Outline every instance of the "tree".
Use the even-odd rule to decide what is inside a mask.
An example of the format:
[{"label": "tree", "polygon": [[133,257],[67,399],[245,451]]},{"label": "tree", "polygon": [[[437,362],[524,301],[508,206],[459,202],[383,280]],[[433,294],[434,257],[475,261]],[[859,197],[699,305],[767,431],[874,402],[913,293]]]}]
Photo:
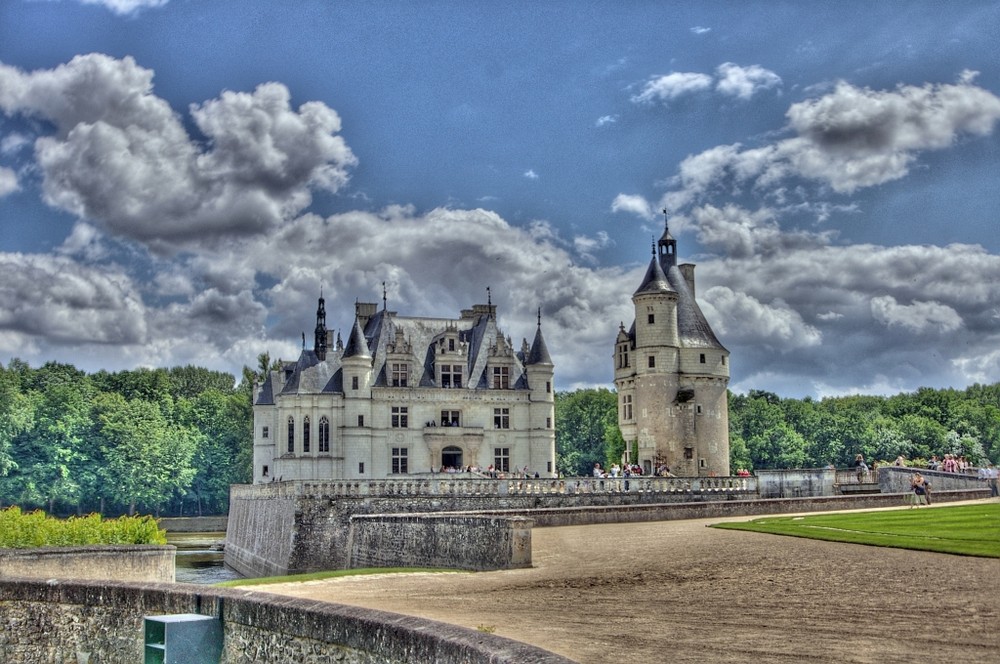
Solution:
[{"label": "tree", "polygon": [[571,476],[589,475],[595,463],[606,463],[609,455],[606,446],[610,425],[617,431],[617,394],[605,388],[556,393],[555,397],[557,468],[560,474]]},{"label": "tree", "polygon": [[101,474],[103,484],[111,499],[128,506],[128,513],[133,515],[138,504],[158,509],[170,500],[174,492],[187,491],[195,474],[192,462],[200,434],[188,428],[169,424],[164,417],[158,403],[139,399],[127,400],[119,394],[104,394],[100,400],[98,418],[104,464]]}]

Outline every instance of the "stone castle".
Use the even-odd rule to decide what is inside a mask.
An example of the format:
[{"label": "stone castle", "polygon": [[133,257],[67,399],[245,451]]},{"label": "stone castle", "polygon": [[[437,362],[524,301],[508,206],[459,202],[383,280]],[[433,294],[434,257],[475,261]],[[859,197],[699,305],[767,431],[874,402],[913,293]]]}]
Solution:
[{"label": "stone castle", "polygon": [[677,264],[677,244],[666,226],[662,236],[653,248],[653,255],[642,282],[632,296],[635,318],[629,330],[621,323],[615,343],[614,380],[618,395],[618,422],[628,452],[637,448],[637,458],[627,460],[639,464],[647,474],[668,469],[674,476],[729,476],[728,407],[729,353],[719,342],[701,311],[695,298],[694,264]]},{"label": "stone castle", "polygon": [[554,367],[541,332],[541,314],[531,345],[525,339],[517,350],[497,325],[495,304],[476,304],[455,319],[406,317],[373,303],[356,303],[351,333],[345,346],[326,326],[325,300],[319,297],[313,350],[303,349],[298,359],[270,372],[254,394],[254,483],[289,480],[379,479],[470,468],[552,477],[555,472]]}]

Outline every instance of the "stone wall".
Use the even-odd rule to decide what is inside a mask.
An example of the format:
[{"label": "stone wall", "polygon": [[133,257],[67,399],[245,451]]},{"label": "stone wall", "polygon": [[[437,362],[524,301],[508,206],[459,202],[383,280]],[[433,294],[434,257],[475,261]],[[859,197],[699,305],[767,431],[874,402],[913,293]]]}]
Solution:
[{"label": "stone wall", "polygon": [[531,520],[521,517],[486,516],[477,514],[394,514],[390,515],[357,515],[350,517],[349,568],[384,567],[440,567],[480,571],[531,567]]},{"label": "stone wall", "polygon": [[786,498],[831,496],[835,494],[836,470],[823,468],[806,469],[756,470],[759,498]]},{"label": "stone wall", "polygon": [[878,480],[880,492],[889,493],[895,493],[912,492],[911,481],[914,474],[920,472],[931,486],[932,496],[944,491],[988,489],[986,482],[973,475],[952,472],[934,471],[916,468],[892,466],[881,466],[878,470]]},{"label": "stone wall", "polygon": [[335,661],[342,664],[409,663],[514,663],[565,664],[572,660],[512,640],[430,620],[341,605],[297,599],[244,590],[217,589],[185,584],[134,584],[114,582],[45,582],[21,579],[0,579],[0,662],[11,664],[87,663],[92,664],[132,664],[143,661],[143,616],[183,613],[198,613],[222,618],[224,645],[221,664],[317,664]]},{"label": "stone wall", "polygon": [[192,517],[164,517],[157,520],[159,527],[169,532],[182,533],[189,533],[224,532],[227,528],[227,515],[216,515],[214,516]]},{"label": "stone wall", "polygon": [[74,547],[46,547],[26,549],[0,549],[0,578],[19,577],[42,579],[58,578],[87,579],[112,579],[126,581],[171,582],[175,581],[175,546],[140,545],[124,546],[101,545]]},{"label": "stone wall", "polygon": [[[531,518],[536,526],[579,525],[613,522],[646,521],[867,508],[900,504],[899,493],[788,499],[756,500],[756,480],[732,478],[676,478],[658,483],[647,479],[626,481],[619,479],[488,481],[467,480],[347,482],[289,482],[231,487],[230,521],[225,550],[225,562],[247,576],[267,576],[346,568],[351,564],[349,536],[352,515],[477,513],[482,515]],[[988,497],[986,488],[935,494],[939,501]],[[253,530],[246,530],[245,523],[257,524]]]}]

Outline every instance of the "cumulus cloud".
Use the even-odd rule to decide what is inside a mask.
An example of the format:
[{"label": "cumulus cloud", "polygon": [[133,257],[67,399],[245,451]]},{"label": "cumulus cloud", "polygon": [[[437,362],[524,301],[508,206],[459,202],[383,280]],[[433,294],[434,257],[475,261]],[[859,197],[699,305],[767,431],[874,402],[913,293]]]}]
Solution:
[{"label": "cumulus cloud", "polygon": [[533,169],[529,169],[523,173],[523,177],[528,179],[537,180],[539,176]]},{"label": "cumulus cloud", "polygon": [[618,120],[618,115],[603,115],[596,121],[595,126],[600,127],[610,124],[615,124]]},{"label": "cumulus cloud", "polygon": [[716,72],[718,79],[716,89],[721,93],[747,100],[759,91],[774,88],[780,86],[782,82],[781,78],[773,72],[758,65],[743,67],[730,62],[726,62],[719,66]]},{"label": "cumulus cloud", "polygon": [[0,63],[0,108],[7,113],[43,117],[55,124],[55,134],[35,140],[35,156],[42,171],[45,201],[93,223],[114,234],[140,241],[160,251],[170,251],[227,237],[264,233],[310,204],[312,189],[336,192],[343,186],[356,159],[338,132],[341,127],[338,113],[319,102],[308,102],[292,110],[288,88],[278,83],[261,84],[251,93],[229,92],[190,108],[192,120],[206,140],[202,142],[188,135],[179,115],[151,91],[153,72],[138,66],[132,58],[115,59],[103,54],[80,55],[54,69],[26,72]]},{"label": "cumulus cloud", "polygon": [[716,331],[732,343],[752,343],[763,344],[777,352],[784,352],[791,349],[815,346],[822,342],[822,334],[817,328],[804,322],[800,314],[778,298],[764,304],[753,296],[722,286],[717,286],[707,290],[703,295],[707,310],[713,311],[718,322]]},{"label": "cumulus cloud", "polygon": [[631,98],[632,102],[640,104],[649,104],[657,102],[669,102],[683,96],[711,89],[713,81],[711,77],[705,74],[690,72],[673,72],[669,74],[655,77],[647,81],[640,92]]},{"label": "cumulus cloud", "polygon": [[953,332],[962,326],[962,319],[952,307],[938,302],[916,301],[909,305],[899,304],[893,296],[881,296],[871,298],[871,311],[875,320],[890,328],[898,326],[917,333],[930,332],[946,333]]},{"label": "cumulus cloud", "polygon": [[959,84],[930,84],[877,91],[840,82],[826,95],[794,104],[787,110],[788,128],[796,135],[754,148],[744,148],[741,144],[719,145],[684,159],[672,181],[676,188],[664,195],[662,202],[673,210],[695,203],[704,196],[721,193],[730,194],[749,184],[757,192],[773,190],[795,178],[818,182],[843,195],[905,177],[921,152],[949,148],[963,135],[983,136],[991,133],[1000,117],[1000,97],[974,85],[966,75]]},{"label": "cumulus cloud", "polygon": [[142,301],[135,284],[123,271],[91,268],[62,257],[0,253],[0,330],[9,337],[27,339],[34,337],[58,344],[139,344],[147,334]]},{"label": "cumulus cloud", "polygon": [[635,195],[619,194],[614,200],[611,207],[612,211],[617,212],[627,212],[635,214],[647,220],[653,219],[655,215],[649,202],[643,197],[639,195]]},{"label": "cumulus cloud", "polygon": [[16,172],[11,169],[4,167],[0,167],[0,197],[2,197],[19,190],[20,189]]}]

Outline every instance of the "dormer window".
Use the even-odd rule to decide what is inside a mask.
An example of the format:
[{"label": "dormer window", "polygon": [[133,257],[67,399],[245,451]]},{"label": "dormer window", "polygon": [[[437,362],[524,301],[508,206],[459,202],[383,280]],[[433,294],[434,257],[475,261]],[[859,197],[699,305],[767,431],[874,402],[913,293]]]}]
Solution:
[{"label": "dormer window", "polygon": [[492,383],[493,389],[510,389],[510,368],[505,366],[500,367],[493,367],[492,372],[493,379]]},{"label": "dormer window", "polygon": [[440,386],[443,388],[460,388],[462,385],[462,365],[457,364],[455,365],[441,365],[440,373],[441,371]]},{"label": "dormer window", "polygon": [[409,367],[408,363],[391,363],[391,385],[394,387],[407,387],[408,381]]}]

